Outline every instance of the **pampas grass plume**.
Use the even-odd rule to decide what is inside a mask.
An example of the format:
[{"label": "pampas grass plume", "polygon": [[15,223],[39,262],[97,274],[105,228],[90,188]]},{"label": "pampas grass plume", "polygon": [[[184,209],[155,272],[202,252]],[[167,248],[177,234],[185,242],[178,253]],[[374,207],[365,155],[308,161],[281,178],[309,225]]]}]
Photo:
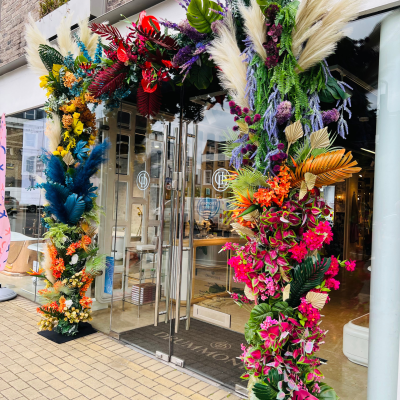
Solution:
[{"label": "pampas grass plume", "polygon": [[237,44],[236,37],[235,27],[232,15],[229,11],[223,21],[218,26],[218,32],[215,38],[211,43],[209,51],[215,64],[220,68],[219,77],[222,87],[227,90],[234,101],[242,107],[249,107],[246,97],[246,86],[247,82],[246,77],[247,63],[243,61],[243,57]]},{"label": "pampas grass plume", "polygon": [[[294,43],[293,50],[298,56],[298,63],[302,72],[307,70],[326,58],[334,52],[338,42],[346,35],[343,30],[347,23],[355,19],[359,11],[363,0],[339,0],[332,5],[331,1],[327,0],[307,0],[299,10],[296,19],[300,27],[293,31],[292,38]],[[307,40],[304,46],[301,37]]]},{"label": "pampas grass plume", "polygon": [[245,31],[246,35],[250,38],[254,46],[255,51],[258,53],[262,60],[266,61],[267,54],[263,44],[266,40],[266,33],[267,31],[265,18],[256,0],[251,0],[250,6],[246,7],[243,3],[240,3],[239,10],[244,20],[245,27]]},{"label": "pampas grass plume", "polygon": [[48,150],[52,153],[57,150],[57,148],[61,140],[61,122],[59,117],[57,113],[51,113],[51,118],[47,119],[45,134],[48,138],[49,139],[49,143]]},{"label": "pampas grass plume", "polygon": [[93,57],[95,53],[96,47],[97,47],[98,35],[92,33],[92,32],[89,27],[88,22],[88,18],[85,19],[79,22],[79,37],[86,47],[90,56]]},{"label": "pampas grass plume", "polygon": [[28,64],[29,68],[34,72],[40,76],[44,75],[48,75],[48,72],[41,60],[38,51],[41,44],[49,45],[49,43],[37,27],[33,18],[30,14],[28,20],[25,31],[25,38],[27,44],[25,48],[26,52],[26,57]]},{"label": "pampas grass plume", "polygon": [[79,54],[79,49],[74,39],[71,34],[71,29],[70,31],[72,15],[68,15],[70,16],[63,18],[57,30],[57,40],[60,52],[63,56],[67,56],[69,52],[76,58]]}]

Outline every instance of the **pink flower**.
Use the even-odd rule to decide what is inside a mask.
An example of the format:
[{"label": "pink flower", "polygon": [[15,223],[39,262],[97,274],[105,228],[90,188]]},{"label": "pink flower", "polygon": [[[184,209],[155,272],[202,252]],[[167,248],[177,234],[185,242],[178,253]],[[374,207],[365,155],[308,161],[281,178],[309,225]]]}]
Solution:
[{"label": "pink flower", "polygon": [[333,256],[331,256],[331,263],[329,268],[325,274],[331,277],[333,277],[337,275],[339,271],[339,264],[337,259]]},{"label": "pink flower", "polygon": [[304,259],[306,256],[308,252],[306,246],[307,245],[303,242],[299,242],[301,243],[297,244],[290,249],[289,250],[290,253],[292,253],[291,258],[292,258],[298,262],[301,263]]},{"label": "pink flower", "polygon": [[331,288],[338,291],[340,284],[341,283],[333,278],[329,278],[326,280],[325,287],[327,288]]},{"label": "pink flower", "polygon": [[316,232],[325,236],[324,243],[325,243],[329,244],[332,240],[333,239],[333,235],[331,227],[328,221],[321,221],[316,228]]},{"label": "pink flower", "polygon": [[351,272],[355,270],[356,266],[356,261],[352,260],[347,260],[345,263],[345,267],[347,271],[351,271]]},{"label": "pink flower", "polygon": [[303,234],[303,238],[305,241],[308,248],[308,249],[312,251],[321,249],[324,242],[324,236],[318,234],[311,230],[309,230]]}]

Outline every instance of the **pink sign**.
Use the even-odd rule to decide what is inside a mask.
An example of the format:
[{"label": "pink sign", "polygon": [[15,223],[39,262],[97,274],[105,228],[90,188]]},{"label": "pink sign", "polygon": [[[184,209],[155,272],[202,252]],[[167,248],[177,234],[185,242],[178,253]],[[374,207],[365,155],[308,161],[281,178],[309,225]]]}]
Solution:
[{"label": "pink sign", "polygon": [[7,213],[5,207],[5,186],[6,164],[6,129],[5,114],[3,114],[1,118],[0,125],[0,271],[4,270],[5,268],[9,250],[11,236],[10,229],[10,224]]}]

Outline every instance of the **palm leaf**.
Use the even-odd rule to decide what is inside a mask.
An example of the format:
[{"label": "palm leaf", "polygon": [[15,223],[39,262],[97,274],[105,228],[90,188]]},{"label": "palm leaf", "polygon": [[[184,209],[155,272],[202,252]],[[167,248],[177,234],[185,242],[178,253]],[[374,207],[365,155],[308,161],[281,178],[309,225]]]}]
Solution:
[{"label": "palm leaf", "polygon": [[357,167],[357,161],[353,160],[352,152],[345,153],[345,149],[341,149],[318,155],[315,157],[311,157],[297,167],[294,172],[291,171],[292,182],[291,180],[292,187],[299,187],[304,178],[306,172],[309,172],[317,176],[315,186],[319,187],[334,184],[334,183],[343,181],[361,170],[361,168]]},{"label": "palm leaf", "polygon": [[89,27],[92,31],[93,32],[111,42],[114,38],[118,43],[118,41],[123,40],[122,36],[118,29],[111,25],[104,24],[100,24],[92,23]]},{"label": "palm leaf", "polygon": [[154,43],[159,45],[164,48],[168,50],[177,50],[180,48],[179,47],[176,41],[171,37],[163,34],[154,30],[149,30],[145,29],[141,26],[137,26],[135,29],[137,33],[141,36]]},{"label": "palm leaf", "polygon": [[238,133],[234,131],[231,129],[229,129],[228,132],[223,132],[225,137],[225,142],[220,143],[221,148],[223,154],[230,158],[232,157],[232,152],[236,147],[240,145],[239,143],[235,143],[235,142],[238,138]]},{"label": "palm leaf", "polygon": [[337,134],[329,137],[330,144],[326,147],[320,148],[316,148],[312,149],[311,144],[310,137],[305,137],[304,141],[299,146],[295,152],[294,158],[297,164],[302,163],[310,154],[314,157],[327,152],[342,149],[342,147],[338,146],[333,147],[333,144],[337,138]]},{"label": "palm leaf", "polygon": [[154,92],[150,93],[144,91],[142,85],[139,85],[137,93],[137,106],[139,113],[145,117],[155,116],[159,111],[161,106],[162,98],[162,93],[159,85]]},{"label": "palm leaf", "polygon": [[302,264],[298,265],[292,271],[293,279],[290,284],[290,296],[287,302],[291,307],[297,307],[300,303],[300,297],[322,283],[324,279],[324,275],[329,268],[331,262],[331,258],[325,258],[321,260],[321,258],[318,254],[317,257],[308,257]]},{"label": "palm leaf", "polygon": [[88,86],[88,91],[97,98],[101,96],[102,94],[107,93],[111,96],[115,91],[115,90],[121,87],[126,76],[128,71],[124,63],[118,61],[111,66],[97,73],[89,87]]},{"label": "palm leaf", "polygon": [[256,383],[253,388],[253,392],[258,400],[275,400],[278,393],[278,392],[268,385],[268,383]]},{"label": "palm leaf", "polygon": [[38,50],[40,58],[48,71],[52,71],[53,66],[54,64],[63,65],[64,63],[64,57],[57,50],[52,47],[48,45],[41,44],[40,46],[39,44],[39,50]]},{"label": "palm leaf", "polygon": [[249,167],[245,167],[237,171],[238,173],[237,177],[229,183],[230,188],[236,193],[240,193],[241,195],[246,196],[248,191],[251,194],[258,190],[259,187],[264,187],[268,186],[266,178],[261,172],[255,169]]}]

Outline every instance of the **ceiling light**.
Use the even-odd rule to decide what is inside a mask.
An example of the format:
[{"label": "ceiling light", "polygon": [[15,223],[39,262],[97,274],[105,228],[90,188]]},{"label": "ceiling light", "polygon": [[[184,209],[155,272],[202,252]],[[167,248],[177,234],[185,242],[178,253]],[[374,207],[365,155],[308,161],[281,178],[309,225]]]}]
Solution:
[{"label": "ceiling light", "polygon": [[373,154],[375,154],[375,152],[367,149],[361,148],[361,150],[372,153]]}]

